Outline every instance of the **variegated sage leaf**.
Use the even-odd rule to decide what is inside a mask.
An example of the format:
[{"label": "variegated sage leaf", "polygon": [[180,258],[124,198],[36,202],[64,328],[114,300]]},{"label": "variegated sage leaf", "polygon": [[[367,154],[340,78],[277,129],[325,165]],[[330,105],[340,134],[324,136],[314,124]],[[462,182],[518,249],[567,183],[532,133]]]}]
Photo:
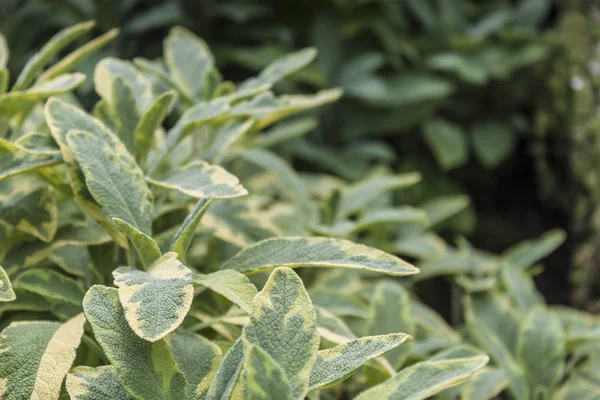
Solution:
[{"label": "variegated sage leaf", "polygon": [[[255,363],[270,359],[274,362],[265,366],[266,370],[261,372],[266,374],[283,375],[282,381],[288,381],[290,398],[294,399],[301,398],[308,387],[311,369],[316,360],[319,343],[316,321],[316,314],[302,281],[292,269],[286,268],[277,268],[271,274],[263,289],[254,299],[250,321],[244,328],[244,342],[246,362],[246,371],[249,367],[255,369],[260,367]],[[259,387],[264,388],[264,383],[270,381],[265,375],[254,379],[263,379]],[[262,352],[251,351],[253,346],[259,347]],[[258,383],[249,379],[248,387]],[[249,357],[258,357],[257,361]],[[263,356],[263,350],[267,357]]]},{"label": "variegated sage leaf", "polygon": [[486,355],[472,357],[420,362],[402,370],[396,375],[384,382],[361,393],[355,400],[369,400],[373,399],[384,400],[422,400],[434,395],[445,389],[459,384],[466,380],[474,373],[485,366],[490,361]]},{"label": "variegated sage leaf", "polygon": [[287,237],[268,239],[260,242],[241,251],[222,265],[221,269],[233,269],[245,273],[251,273],[268,270],[280,266],[285,266],[290,268],[303,267],[336,267],[365,270],[397,276],[402,276],[416,274],[419,270],[403,260],[379,250],[345,240],[340,239],[318,238]]},{"label": "variegated sage leaf", "polygon": [[220,294],[248,313],[252,313],[252,301],[258,292],[253,283],[244,275],[239,272],[232,270],[222,270],[206,275],[198,275],[194,276],[194,282],[199,285],[205,286],[215,292]]},{"label": "variegated sage leaf", "polygon": [[49,269],[33,269],[26,271],[19,275],[15,281],[15,286],[40,295],[49,300],[56,301],[66,302],[75,306],[80,307],[85,293],[82,287],[74,280],[64,275]]},{"label": "variegated sage leaf", "polygon": [[357,369],[370,360],[380,356],[390,350],[395,348],[411,338],[411,336],[401,333],[385,335],[362,337],[329,349],[319,351],[310,375],[310,380],[308,391],[319,390],[339,383],[346,379]]},{"label": "variegated sage leaf", "polygon": [[66,388],[71,400],[133,400],[134,398],[125,388],[118,378],[115,367],[111,366],[102,366],[94,368],[83,366],[78,366],[70,371],[66,379]]},{"label": "variegated sage leaf", "polygon": [[517,356],[520,363],[524,367],[531,389],[540,386],[545,387],[552,393],[553,389],[560,383],[565,368],[567,353],[566,349],[567,341],[567,336],[558,317],[539,306],[534,308],[527,314],[525,319],[522,323],[517,348]]},{"label": "variegated sage leaf", "polygon": [[238,178],[228,172],[223,168],[217,165],[212,165],[206,162],[197,160],[190,163],[176,170],[170,175],[163,179],[150,178],[146,178],[148,182],[163,188],[177,190],[189,196],[196,198],[231,198],[243,196],[248,194],[247,190],[241,185]]},{"label": "variegated sage leaf", "polygon": [[144,112],[135,130],[134,137],[134,146],[136,158],[139,162],[144,163],[152,147],[156,130],[161,126],[164,120],[171,110],[176,100],[176,96],[174,90],[163,94],[155,100],[148,110]]},{"label": "variegated sage leaf", "polygon": [[209,389],[207,393],[206,400],[230,400],[242,369],[244,356],[244,347],[242,339],[240,337],[226,353],[220,366],[210,385]]},{"label": "variegated sage leaf", "polygon": [[0,302],[7,302],[14,301],[16,298],[15,292],[13,291],[10,280],[4,269],[0,265]]},{"label": "variegated sage leaf", "polygon": [[150,235],[152,219],[152,195],[144,180],[143,173],[133,158],[123,146],[114,147],[90,133],[83,131],[71,131],[67,136],[67,142],[85,176],[85,180],[90,192],[109,217],[121,219],[148,236]]},{"label": "variegated sage leaf", "polygon": [[17,174],[27,172],[41,168],[51,166],[60,163],[62,159],[60,155],[52,154],[48,155],[44,154],[32,154],[21,150],[14,144],[0,138],[0,181]]},{"label": "variegated sage leaf", "polygon": [[[114,84],[115,79],[121,79],[131,90],[133,97],[134,103],[138,110],[143,112],[149,108],[153,101],[152,83],[129,62],[113,58],[105,58],[96,65],[94,76],[94,82],[96,91],[102,99],[109,103],[112,107],[116,107],[119,94],[114,91],[118,89],[122,86]],[[120,111],[115,109],[116,112]]]},{"label": "variegated sage leaf", "polygon": [[186,380],[183,374],[177,367],[175,360],[165,341],[149,342],[139,337],[130,329],[120,302],[117,289],[97,285],[89,289],[84,299],[83,306],[86,317],[91,325],[96,339],[104,351],[107,357],[116,370],[117,375],[129,393],[136,398],[142,398],[146,400],[185,400]]},{"label": "variegated sage leaf", "polygon": [[59,399],[62,383],[75,358],[76,352],[83,334],[83,327],[85,319],[82,313],[64,323],[33,321],[13,322],[0,333],[0,397],[5,400],[22,399]]},{"label": "variegated sage leaf", "polygon": [[45,242],[49,242],[53,239],[57,229],[57,210],[52,191],[48,186],[37,188],[18,188],[0,203],[0,222],[32,235]]},{"label": "variegated sage leaf", "polygon": [[171,29],[168,37],[164,40],[164,54],[166,63],[173,79],[189,98],[204,99],[209,95],[209,89],[208,85],[209,75],[214,67],[214,58],[206,43],[191,32],[181,27],[175,27]]},{"label": "variegated sage leaf", "polygon": [[472,400],[487,400],[495,398],[505,389],[508,383],[504,371],[499,368],[491,368],[485,367],[477,372],[466,382],[465,382],[461,392],[461,398]]},{"label": "variegated sage leaf", "polygon": [[141,119],[142,112],[136,103],[136,95],[133,88],[123,79],[117,76],[112,79],[112,99],[107,100],[107,104],[111,106],[112,113],[108,114],[112,117],[115,129],[120,139],[131,154],[134,154],[135,130]]},{"label": "variegated sage leaf", "polygon": [[185,219],[183,223],[174,236],[171,242],[170,250],[178,254],[179,259],[182,260],[186,253],[190,244],[191,244],[193,238],[197,227],[199,223],[212,201],[212,197],[205,199],[200,199],[190,214]]},{"label": "variegated sage leaf", "polygon": [[244,390],[246,400],[268,400],[272,399],[289,400],[300,399],[294,393],[293,383],[288,378],[285,371],[268,353],[257,346],[251,345],[247,345],[248,349],[245,356],[245,365],[244,369],[245,373]]},{"label": "variegated sage leaf", "polygon": [[130,224],[119,218],[113,218],[113,220],[116,224],[129,238],[133,244],[144,266],[146,267],[150,266],[153,262],[160,258],[162,254],[159,247],[153,239],[140,231]]},{"label": "variegated sage leaf", "polygon": [[20,150],[34,154],[40,154],[53,155],[60,154],[60,150],[50,134],[39,132],[31,132],[33,133],[26,134],[17,139],[14,143]]},{"label": "variegated sage leaf", "polygon": [[34,293],[16,287],[14,288],[15,298],[10,301],[0,302],[0,317],[4,312],[15,311],[37,311],[44,312],[51,311],[52,307],[52,303],[46,299]]},{"label": "variegated sage leaf", "polygon": [[205,399],[209,386],[216,374],[223,357],[221,350],[217,345],[205,338],[199,335],[190,333],[173,333],[165,338],[179,368],[185,375],[187,382],[186,399],[195,400]]},{"label": "variegated sage leaf", "polygon": [[174,330],[180,325],[190,309],[193,297],[193,283],[191,270],[177,260],[175,253],[168,253],[151,265],[146,272],[128,267],[121,267],[116,269],[113,274],[121,303],[125,312],[125,317],[131,328],[139,337],[151,342],[155,342]]}]

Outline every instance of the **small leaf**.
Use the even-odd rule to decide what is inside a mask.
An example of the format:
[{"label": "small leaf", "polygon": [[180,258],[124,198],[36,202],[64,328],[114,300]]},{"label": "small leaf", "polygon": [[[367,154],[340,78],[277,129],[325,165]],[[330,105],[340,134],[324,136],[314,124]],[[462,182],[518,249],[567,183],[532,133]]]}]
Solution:
[{"label": "small leaf", "polygon": [[475,154],[479,160],[485,167],[492,168],[496,167],[510,155],[517,143],[517,139],[514,132],[499,122],[485,122],[475,126],[472,131],[472,142]]},{"label": "small leaf", "polygon": [[[294,271],[288,268],[277,268],[271,274],[263,289],[254,299],[250,321],[244,328],[244,340],[246,367],[259,368],[251,357],[255,356],[268,361],[272,359],[274,366],[267,364],[265,373],[271,372],[277,377],[282,376],[282,381],[289,381],[289,392],[292,398],[300,398],[308,386],[311,369],[316,359],[319,343],[319,336],[317,332],[316,315],[302,281]],[[260,348],[260,354],[251,354],[257,352],[252,350],[255,346]],[[249,387],[253,386],[253,381],[249,379]],[[258,376],[254,379],[264,379],[264,373],[262,377]],[[267,382],[276,382],[269,379]],[[259,385],[264,388],[264,383]]]},{"label": "small leaf", "polygon": [[136,128],[134,135],[134,143],[135,153],[138,161],[144,163],[151,149],[156,130],[161,126],[164,120],[171,110],[175,102],[176,98],[175,92],[171,91],[162,94],[142,116]]},{"label": "small leaf", "polygon": [[53,155],[60,154],[60,150],[51,135],[39,132],[34,132],[22,136],[13,143],[21,150],[29,153],[36,154]]},{"label": "small leaf", "polygon": [[179,258],[182,259],[185,255],[192,240],[197,227],[200,221],[214,198],[210,197],[205,199],[200,199],[190,214],[185,219],[183,223],[173,237],[170,247],[170,251],[177,253]]},{"label": "small leaf", "polygon": [[128,223],[118,218],[113,218],[113,220],[118,226],[129,238],[132,242],[144,266],[147,267],[160,258],[162,254],[159,247],[152,238],[141,232]]},{"label": "small leaf", "polygon": [[198,275],[194,276],[194,283],[200,285],[204,286],[215,292],[220,294],[248,313],[252,313],[252,301],[258,292],[256,288],[245,275],[233,270],[222,270],[206,275]]},{"label": "small leaf", "polygon": [[240,90],[245,90],[266,85],[271,86],[279,81],[286,76],[302,68],[312,62],[315,58],[317,54],[317,50],[314,48],[306,48],[299,51],[285,55],[276,59],[260,72],[258,77],[249,79],[240,85]]},{"label": "small leaf", "polygon": [[521,242],[511,247],[503,253],[503,257],[511,264],[516,267],[521,269],[528,268],[554,251],[565,241],[566,235],[564,231],[556,229],[546,232],[538,238]]},{"label": "small leaf", "polygon": [[187,399],[204,399],[208,390],[208,388],[217,371],[222,359],[222,353],[220,348],[214,343],[199,335],[190,333],[173,333],[165,339],[179,368],[185,375],[187,382]]},{"label": "small leaf", "polygon": [[420,362],[402,370],[397,374],[383,383],[361,393],[355,400],[422,400],[434,395],[445,389],[456,385],[468,379],[472,374],[486,365],[489,360],[487,356],[472,357]]},{"label": "small leaf", "polygon": [[245,387],[245,399],[250,400],[269,400],[273,399],[284,400],[292,400],[300,397],[294,395],[292,385],[286,375],[285,371],[268,353],[257,346],[249,345],[246,352],[245,361],[246,382]]},{"label": "small leaf", "polygon": [[458,126],[442,120],[433,120],[426,123],[423,133],[424,139],[433,153],[438,163],[442,169],[447,170],[460,166],[468,161],[468,144],[466,135]]},{"label": "small leaf", "polygon": [[169,189],[177,190],[189,196],[197,198],[206,198],[210,197],[219,198],[232,198],[246,195],[248,192],[239,182],[238,178],[228,172],[223,168],[219,166],[209,164],[203,161],[194,161],[176,170],[169,176],[163,179],[146,178],[147,181],[157,186]]},{"label": "small leaf", "polygon": [[231,398],[235,386],[243,366],[244,348],[242,338],[239,338],[230,349],[226,353],[220,366],[215,376],[210,385],[207,395],[206,400],[228,400]]},{"label": "small leaf", "polygon": [[395,348],[411,338],[410,336],[402,333],[365,337],[325,350],[318,351],[317,359],[311,372],[308,391],[319,390],[341,382],[346,379],[357,369],[369,360],[380,356],[386,352]]},{"label": "small leaf", "polygon": [[338,239],[318,238],[287,237],[268,239],[260,242],[241,251],[222,265],[221,269],[233,269],[245,273],[251,273],[268,270],[280,266],[284,266],[292,268],[301,267],[335,267],[367,270],[397,276],[411,275],[420,272],[417,268],[394,256],[379,250],[345,240]]},{"label": "small leaf", "polygon": [[190,309],[193,297],[192,271],[179,262],[174,253],[168,253],[149,267],[147,272],[128,267],[117,268],[113,273],[115,286],[119,288],[118,293],[125,312],[125,317],[131,328],[139,337],[151,342],[155,342],[174,330],[180,325]]},{"label": "small leaf", "polygon": [[144,234],[150,235],[152,218],[152,194],[144,182],[143,174],[133,158],[126,149],[120,146],[114,147],[91,134],[83,131],[70,131],[66,138],[68,144],[84,173],[86,183],[95,200],[101,205],[109,217],[122,219]]},{"label": "small leaf", "polygon": [[11,283],[7,274],[5,270],[0,266],[0,302],[8,302],[15,301],[16,297],[15,293],[12,288]]},{"label": "small leaf", "polygon": [[53,238],[57,229],[57,210],[53,195],[49,187],[35,188],[26,188],[22,187],[11,193],[8,197],[4,199],[0,205],[0,222],[32,235],[45,242],[50,242]]},{"label": "small leaf", "polygon": [[83,332],[83,327],[85,319],[82,313],[64,323],[32,321],[13,322],[0,333],[0,392],[4,400],[12,400],[28,398],[35,399],[59,399],[62,383],[74,360]]},{"label": "small leaf", "polygon": [[152,343],[140,338],[130,329],[120,302],[117,289],[96,285],[89,289],[84,299],[83,305],[85,314],[92,327],[96,339],[115,368],[120,380],[130,394],[137,398],[148,400],[185,399],[186,380],[181,371],[177,368],[175,360],[166,343],[162,340]]},{"label": "small leaf", "polygon": [[45,269],[28,270],[19,275],[14,285],[42,296],[51,300],[65,302],[80,307],[85,293],[80,285],[74,280],[54,271]]},{"label": "small leaf", "polygon": [[70,371],[66,379],[66,389],[72,400],[132,400],[134,399],[126,390],[118,378],[115,367],[111,366],[102,366],[94,368],[83,366],[78,366]]}]

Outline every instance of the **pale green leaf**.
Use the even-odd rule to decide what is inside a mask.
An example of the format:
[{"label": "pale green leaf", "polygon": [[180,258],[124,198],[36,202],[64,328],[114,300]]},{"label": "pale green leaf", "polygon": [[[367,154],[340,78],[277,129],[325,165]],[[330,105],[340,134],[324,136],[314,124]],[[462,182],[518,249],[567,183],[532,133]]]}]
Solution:
[{"label": "pale green leaf", "polygon": [[565,241],[566,235],[564,231],[556,229],[546,232],[538,238],[521,242],[511,247],[503,253],[503,257],[514,266],[518,268],[528,268],[551,253]]},{"label": "pale green leaf", "polygon": [[498,368],[488,368],[486,367],[475,373],[464,385],[461,392],[461,399],[468,400],[488,400],[497,397],[506,387],[508,383],[503,370]]},{"label": "pale green leaf", "polygon": [[544,304],[544,298],[537,290],[532,278],[525,273],[522,269],[516,268],[512,264],[507,264],[502,267],[501,273],[502,281],[506,287],[508,296],[515,301],[522,311],[527,312],[531,310],[535,306]]},{"label": "pale green leaf", "polygon": [[64,275],[54,271],[46,269],[35,269],[28,270],[19,275],[15,282],[15,287],[19,287],[42,296],[50,300],[65,302],[80,307],[85,293],[82,287],[74,280]]},{"label": "pale green leaf", "polygon": [[174,330],[179,326],[189,311],[193,298],[193,287],[191,270],[179,262],[174,253],[169,253],[151,264],[146,272],[127,267],[117,268],[113,273],[115,286],[119,288],[118,293],[125,312],[125,317],[131,328],[139,337],[151,342],[155,342]]},{"label": "pale green leaf", "polygon": [[136,229],[135,227],[119,218],[113,218],[113,220],[118,226],[129,238],[132,242],[144,266],[147,267],[162,256],[160,249],[156,243],[152,238]]},{"label": "pale green leaf", "polygon": [[350,329],[343,320],[322,307],[314,306],[317,314],[317,318],[318,330],[322,340],[325,339],[333,343],[340,344],[346,343],[356,338],[356,336]]},{"label": "pale green leaf", "polygon": [[365,337],[348,342],[329,349],[319,351],[317,357],[316,361],[311,372],[308,391],[316,390],[331,386],[340,382],[346,379],[357,369],[369,360],[380,356],[390,350],[395,348],[411,338],[410,336],[402,333],[395,333],[386,335]]},{"label": "pale green leaf", "polygon": [[313,304],[319,306],[337,316],[344,317],[354,317],[367,319],[368,315],[368,310],[367,306],[360,298],[350,293],[346,293],[337,289],[329,288],[316,288],[309,291],[310,296]]},{"label": "pale green leaf", "polygon": [[222,270],[206,275],[198,275],[194,276],[194,283],[206,287],[215,292],[220,294],[248,313],[252,313],[252,301],[258,292],[256,288],[245,275],[233,270]]},{"label": "pale green leaf", "polygon": [[96,67],[94,77],[95,88],[100,97],[106,101],[113,107],[117,106],[116,101],[120,95],[114,91],[121,85],[115,85],[114,80],[121,79],[130,89],[134,98],[134,103],[138,110],[142,112],[148,109],[153,101],[152,83],[129,62],[113,58],[104,58]]},{"label": "pale green leaf", "polygon": [[270,400],[274,399],[283,400],[292,400],[298,398],[298,395],[294,395],[292,384],[288,378],[285,371],[268,353],[257,346],[251,345],[246,345],[248,349],[245,356],[245,394],[244,398],[247,400]]},{"label": "pale green leaf", "polygon": [[22,136],[15,141],[13,144],[23,151],[34,154],[40,154],[51,155],[60,154],[60,149],[50,134],[38,132],[33,132]]},{"label": "pale green leaf", "polygon": [[9,57],[9,51],[5,36],[4,35],[0,33],[0,68],[5,68],[7,64]]},{"label": "pale green leaf", "polygon": [[222,265],[221,269],[233,269],[245,273],[252,273],[271,269],[280,266],[286,266],[291,268],[302,267],[336,267],[365,270],[398,276],[412,275],[420,272],[417,268],[394,256],[373,248],[339,239],[288,237],[286,238],[275,238],[262,241],[241,251]]},{"label": "pale green leaf", "polygon": [[497,166],[509,156],[514,149],[517,143],[517,138],[514,132],[504,125],[498,122],[492,121],[478,124],[472,129],[472,141],[474,153],[482,164],[486,167],[493,168]]},{"label": "pale green leaf", "polygon": [[427,122],[423,131],[423,138],[433,153],[438,163],[442,169],[447,170],[460,166],[468,161],[468,144],[466,135],[459,126],[442,120],[433,120]]},{"label": "pale green leaf", "polygon": [[139,337],[130,329],[120,302],[117,289],[100,286],[94,286],[87,291],[83,304],[85,314],[92,327],[96,339],[115,368],[120,380],[128,391],[135,397],[147,400],[183,400],[185,396],[186,380],[181,371],[177,368],[175,360],[165,341],[149,342]]},{"label": "pale green leaf", "polygon": [[397,374],[383,383],[361,393],[355,400],[422,400],[434,395],[445,389],[459,384],[469,378],[472,374],[486,365],[489,360],[488,356],[478,356],[474,357],[420,362],[402,370]]},{"label": "pale green leaf", "polygon": [[200,199],[188,216],[186,217],[181,226],[175,234],[171,242],[170,250],[178,254],[179,259],[183,259],[191,243],[198,225],[212,201],[212,197],[204,199]]},{"label": "pale green leaf", "polygon": [[111,92],[113,99],[105,99],[110,107],[110,115],[114,126],[114,130],[117,132],[120,139],[131,154],[134,153],[135,130],[139,123],[143,112],[136,103],[136,94],[132,86],[119,76],[112,78],[112,88]]},{"label": "pale green leaf", "polygon": [[226,353],[220,366],[215,376],[210,385],[207,395],[206,400],[229,400],[231,397],[241,371],[243,366],[244,350],[242,338],[239,338],[230,349]]},{"label": "pale green leaf", "polygon": [[11,193],[8,197],[4,199],[0,205],[0,222],[32,235],[45,242],[49,242],[53,239],[57,229],[57,209],[53,194],[49,187],[34,188],[28,188],[24,185]]},{"label": "pale green leaf", "polygon": [[0,181],[14,175],[35,170],[41,168],[55,165],[61,162],[62,158],[60,155],[53,154],[49,155],[41,154],[32,154],[22,151],[15,145],[5,140],[0,139]]},{"label": "pale green leaf", "polygon": [[16,298],[15,292],[13,291],[10,280],[4,269],[0,265],[0,302],[10,302],[15,300]]},{"label": "pale green leaf", "polygon": [[141,162],[145,161],[152,147],[156,130],[161,126],[164,120],[171,110],[175,102],[176,98],[175,92],[172,91],[161,94],[151,106],[148,110],[144,112],[135,130],[134,137],[134,147],[137,160]]},{"label": "pale green leaf", "polygon": [[62,383],[74,360],[83,332],[83,327],[85,319],[82,313],[64,323],[33,321],[13,322],[0,333],[0,395],[4,400],[29,399],[59,399]]},{"label": "pale green leaf", "polygon": [[9,70],[6,68],[2,67],[1,69],[0,67],[0,95],[5,94],[8,89],[10,78]]},{"label": "pale green leaf", "polygon": [[70,371],[66,379],[66,389],[70,396],[71,400],[132,400],[135,398],[128,393],[118,378],[115,367],[111,366],[102,366],[94,368],[83,366],[78,366]]}]

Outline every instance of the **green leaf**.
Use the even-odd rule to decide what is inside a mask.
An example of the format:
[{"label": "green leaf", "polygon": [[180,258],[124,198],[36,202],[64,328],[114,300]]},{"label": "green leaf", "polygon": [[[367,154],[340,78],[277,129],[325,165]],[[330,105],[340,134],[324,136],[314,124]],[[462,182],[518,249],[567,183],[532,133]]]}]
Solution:
[{"label": "green leaf", "polygon": [[502,281],[506,287],[508,296],[514,300],[521,310],[528,312],[535,306],[544,304],[544,298],[537,290],[532,278],[526,274],[526,272],[520,269],[516,268],[510,264],[507,264],[502,267],[501,273]]},{"label": "green leaf", "polygon": [[10,280],[4,269],[0,265],[0,302],[10,302],[15,300],[16,298],[15,292],[13,291]]},{"label": "green leaf", "polygon": [[179,262],[174,253],[168,253],[151,265],[146,272],[127,267],[117,268],[113,273],[115,286],[119,288],[118,293],[125,312],[125,317],[131,328],[139,337],[151,342],[156,342],[179,326],[189,311],[193,298],[192,271]]},{"label": "green leaf", "polygon": [[245,358],[245,399],[250,400],[269,400],[273,399],[284,400],[292,400],[300,397],[293,395],[292,383],[288,378],[284,369],[268,353],[257,346],[252,345],[248,345]]},{"label": "green leaf", "polygon": [[153,239],[140,231],[128,223],[118,218],[113,218],[113,220],[118,226],[129,238],[132,242],[144,266],[147,267],[160,258],[162,254],[159,247]]},{"label": "green leaf", "polygon": [[56,154],[46,155],[41,155],[31,154],[23,151],[13,144],[0,138],[0,181],[14,175],[35,170],[41,168],[55,165],[61,162],[61,156]]},{"label": "green leaf", "polygon": [[9,82],[10,78],[8,69],[1,66],[0,71],[0,95],[5,94],[8,89]]},{"label": "green leaf", "polygon": [[341,292],[331,288],[317,288],[315,289],[311,289],[309,293],[313,304],[319,306],[337,316],[343,317],[342,316],[362,318],[368,318],[368,310],[365,303],[355,295]]},{"label": "green leaf", "polygon": [[244,352],[244,348],[241,336],[226,353],[220,366],[215,376],[210,385],[207,395],[206,400],[229,400],[231,397],[235,386],[243,366]]},{"label": "green leaf", "polygon": [[128,393],[118,378],[115,367],[111,366],[102,366],[94,368],[83,366],[78,366],[70,371],[66,379],[66,389],[72,400],[132,400],[135,398]]},{"label": "green leaf", "polygon": [[144,181],[143,173],[133,158],[123,146],[112,146],[90,133],[83,131],[70,131],[66,138],[68,144],[84,174],[86,183],[95,200],[102,206],[106,214],[111,218],[118,218],[128,223],[142,233],[150,236],[152,217],[152,194]]},{"label": "green leaf", "polygon": [[49,187],[35,188],[28,188],[24,185],[11,193],[8,197],[4,199],[0,205],[0,222],[32,235],[45,242],[49,242],[53,239],[57,229],[57,210],[52,191]]},{"label": "green leaf", "polygon": [[221,350],[217,345],[205,338],[199,335],[190,333],[173,333],[165,338],[179,368],[185,375],[187,382],[186,399],[204,399],[208,390],[208,388],[216,373],[222,359],[222,354]]},{"label": "green leaf", "polygon": [[517,356],[527,374],[530,387],[544,386],[551,391],[560,383],[565,369],[567,336],[559,319],[542,307],[536,307],[529,312],[522,324],[517,349]]},{"label": "green leaf", "polygon": [[143,112],[149,108],[153,101],[152,83],[129,62],[113,58],[105,58],[100,61],[96,67],[94,77],[95,88],[100,97],[110,104],[117,113],[120,111],[115,107],[118,107],[118,99],[123,96],[115,91],[123,86],[118,84],[113,81],[120,79],[129,89],[132,92],[134,103],[137,108],[138,112]]},{"label": "green leaf", "polygon": [[68,54],[58,62],[54,64],[41,74],[36,83],[44,82],[54,78],[60,75],[71,71],[76,68],[79,64],[92,55],[97,52],[116,37],[119,33],[119,29],[115,28],[90,41],[81,47]]},{"label": "green leaf", "polygon": [[63,29],[55,35],[44,45],[40,51],[36,53],[30,58],[18,77],[11,91],[16,91],[24,89],[34,80],[36,76],[53,57],[63,49],[76,40],[84,35],[92,29],[95,24],[93,21],[85,22]]},{"label": "green leaf", "polygon": [[197,226],[207,210],[213,199],[212,197],[204,199],[200,199],[190,214],[185,219],[181,226],[175,234],[170,245],[170,251],[176,252],[181,260],[185,255],[194,236]]},{"label": "green leaf", "polygon": [[16,298],[10,301],[4,302],[0,302],[0,315],[5,312],[12,311],[30,311],[49,312],[52,308],[52,304],[46,299],[34,293],[15,287],[14,292]]},{"label": "green leaf", "polygon": [[198,275],[194,276],[194,283],[206,287],[215,292],[220,294],[248,313],[252,313],[252,301],[258,292],[254,285],[245,275],[233,270],[222,270],[206,275]]},{"label": "green leaf", "polygon": [[114,129],[118,132],[119,137],[129,152],[133,154],[135,150],[134,146],[135,136],[135,131],[141,119],[142,111],[136,103],[136,94],[131,86],[119,76],[112,78],[112,88],[111,92],[113,99],[105,99],[112,109],[110,113],[111,119],[114,125]]},{"label": "green leaf", "polygon": [[6,68],[9,57],[9,51],[5,36],[4,35],[0,33],[0,68]]},{"label": "green leaf", "polygon": [[242,196],[248,194],[247,190],[239,183],[239,179],[228,172],[222,167],[197,160],[190,163],[176,170],[169,176],[163,179],[146,178],[147,181],[157,186],[169,189],[177,190],[189,196],[197,198],[206,198],[210,197],[219,198],[230,198]]},{"label": "green leaf", "polygon": [[433,153],[438,163],[442,169],[447,170],[460,166],[468,161],[468,144],[466,136],[459,126],[442,120],[433,120],[427,122],[423,131],[423,138]]},{"label": "green leaf", "polygon": [[15,282],[15,286],[40,295],[50,300],[65,302],[80,307],[85,293],[81,286],[74,280],[54,271],[46,269],[34,269],[26,271],[19,275]]},{"label": "green leaf", "polygon": [[83,333],[83,327],[85,319],[82,313],[65,323],[32,321],[13,322],[0,333],[0,393],[5,400],[22,399],[28,398],[35,399],[58,399],[63,381],[73,362]]},{"label": "green leaf", "polygon": [[222,265],[221,269],[233,269],[245,273],[251,273],[268,270],[280,266],[284,266],[292,268],[301,267],[335,267],[367,270],[397,276],[402,276],[416,274],[419,270],[406,262],[394,256],[379,250],[345,240],[338,239],[318,238],[287,237],[268,239],[260,242],[241,251]]},{"label": "green leaf", "polygon": [[493,168],[497,166],[511,154],[517,143],[517,139],[515,133],[502,124],[497,122],[487,122],[476,125],[472,130],[472,142],[475,154],[481,163],[488,168]]},{"label": "green leaf", "polygon": [[[253,357],[258,356],[261,362],[273,361],[263,367],[264,371],[253,379],[249,379],[248,387],[259,384],[264,391],[265,382],[257,382],[258,379],[264,379],[265,374],[273,373],[277,377],[282,376],[282,381],[289,381],[289,392],[291,399],[300,398],[305,392],[308,386],[311,369],[316,359],[319,343],[316,321],[316,314],[302,281],[294,271],[288,268],[277,268],[271,274],[263,289],[254,299],[250,321],[244,328],[244,342],[246,362],[246,369],[251,368],[260,370]],[[256,347],[260,348],[260,354],[252,350]],[[267,382],[275,383],[270,378]],[[285,398],[283,391],[281,395]]]},{"label": "green leaf", "polygon": [[192,98],[203,99],[209,95],[209,84],[208,86],[209,75],[214,67],[214,58],[205,42],[189,31],[181,27],[173,27],[170,32],[164,43],[164,55],[166,63],[173,79],[184,92],[188,96]]},{"label": "green leaf", "polygon": [[14,145],[23,151],[34,154],[40,154],[51,155],[60,154],[60,150],[51,135],[39,132],[34,132],[22,136],[14,142]]},{"label": "green leaf", "polygon": [[329,349],[319,351],[317,357],[316,361],[311,372],[308,391],[319,390],[339,383],[346,379],[357,369],[369,360],[380,356],[386,352],[395,348],[411,338],[410,336],[402,333],[397,333],[385,335],[365,337],[348,342]]},{"label": "green leaf", "polygon": [[120,380],[130,394],[137,398],[142,398],[146,400],[168,400],[172,399],[183,400],[185,396],[186,380],[181,371],[177,368],[175,360],[164,340],[152,343],[140,338],[130,329],[120,302],[117,289],[100,286],[94,286],[87,291],[83,304],[85,314],[92,327],[96,339],[115,368]]},{"label": "green leaf", "polygon": [[144,163],[152,147],[154,136],[156,131],[162,124],[167,115],[169,114],[175,102],[176,98],[175,92],[171,91],[162,94],[142,116],[135,130],[134,137],[134,147],[137,160]]},{"label": "green leaf", "polygon": [[511,247],[503,253],[503,257],[511,264],[516,267],[522,269],[530,267],[538,261],[546,257],[560,246],[566,240],[566,235],[564,231],[557,229],[546,232],[538,238],[521,242]]},{"label": "green leaf", "polygon": [[372,399],[385,400],[418,400],[425,399],[436,394],[445,389],[459,384],[469,378],[472,374],[486,365],[489,360],[488,356],[477,356],[475,357],[450,359],[420,362],[402,370],[390,379],[376,386],[361,393],[355,400],[368,400]]},{"label": "green leaf", "polygon": [[487,400],[492,399],[499,395],[507,387],[507,381],[503,370],[498,368],[489,368],[485,367],[476,373],[465,383],[461,393],[461,398],[468,400]]}]

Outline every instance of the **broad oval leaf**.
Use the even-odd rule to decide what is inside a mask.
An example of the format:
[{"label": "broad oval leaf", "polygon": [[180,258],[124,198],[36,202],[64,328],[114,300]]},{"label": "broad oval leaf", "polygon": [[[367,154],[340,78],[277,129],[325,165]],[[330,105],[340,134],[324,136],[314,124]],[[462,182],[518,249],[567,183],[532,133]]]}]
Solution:
[{"label": "broad oval leaf", "polygon": [[486,365],[489,359],[486,355],[473,357],[420,362],[402,370],[397,374],[383,383],[361,393],[355,400],[422,400],[434,395],[445,389],[456,385],[466,380],[474,373]]},{"label": "broad oval leaf", "polygon": [[177,366],[174,358],[165,341],[149,342],[139,337],[130,329],[120,302],[117,289],[96,285],[89,289],[83,301],[83,306],[86,317],[91,325],[96,339],[104,351],[108,359],[115,368],[119,379],[130,393],[136,398],[142,398],[146,400],[185,400],[186,379]]},{"label": "broad oval leaf", "polygon": [[180,325],[190,309],[193,297],[192,271],[179,262],[174,253],[168,253],[150,266],[146,272],[128,267],[117,268],[113,273],[120,300],[125,312],[125,317],[129,325],[138,336],[150,342],[155,342],[174,330]]},{"label": "broad oval leaf", "polygon": [[206,400],[229,400],[231,397],[241,371],[243,366],[244,354],[244,346],[241,336],[226,353],[220,366],[215,376],[210,385],[207,395]]},{"label": "broad oval leaf", "polygon": [[198,275],[194,276],[194,283],[204,286],[215,292],[220,294],[248,313],[252,313],[252,302],[258,291],[252,282],[244,275],[239,272],[232,270],[222,270],[206,275]]},{"label": "broad oval leaf", "polygon": [[14,301],[16,298],[15,292],[12,288],[11,283],[7,274],[5,270],[0,266],[0,302],[7,302]]},{"label": "broad oval leaf", "polygon": [[118,378],[115,367],[111,366],[102,366],[94,368],[83,366],[78,366],[70,371],[66,379],[66,389],[72,400],[133,400],[134,398],[125,388]]},{"label": "broad oval leaf", "polygon": [[82,313],[63,324],[55,322],[29,321],[13,322],[0,333],[0,398],[7,400],[30,398],[35,399],[59,399],[62,383],[75,358],[75,353],[83,334],[83,327],[85,319]]},{"label": "broad oval leaf", "polygon": [[268,270],[280,266],[285,266],[290,268],[303,267],[336,267],[367,270],[397,276],[413,275],[419,272],[417,268],[394,256],[379,250],[345,240],[340,239],[318,238],[288,237],[268,239],[260,242],[241,251],[222,265],[221,269],[233,269],[245,273],[251,273]]}]

